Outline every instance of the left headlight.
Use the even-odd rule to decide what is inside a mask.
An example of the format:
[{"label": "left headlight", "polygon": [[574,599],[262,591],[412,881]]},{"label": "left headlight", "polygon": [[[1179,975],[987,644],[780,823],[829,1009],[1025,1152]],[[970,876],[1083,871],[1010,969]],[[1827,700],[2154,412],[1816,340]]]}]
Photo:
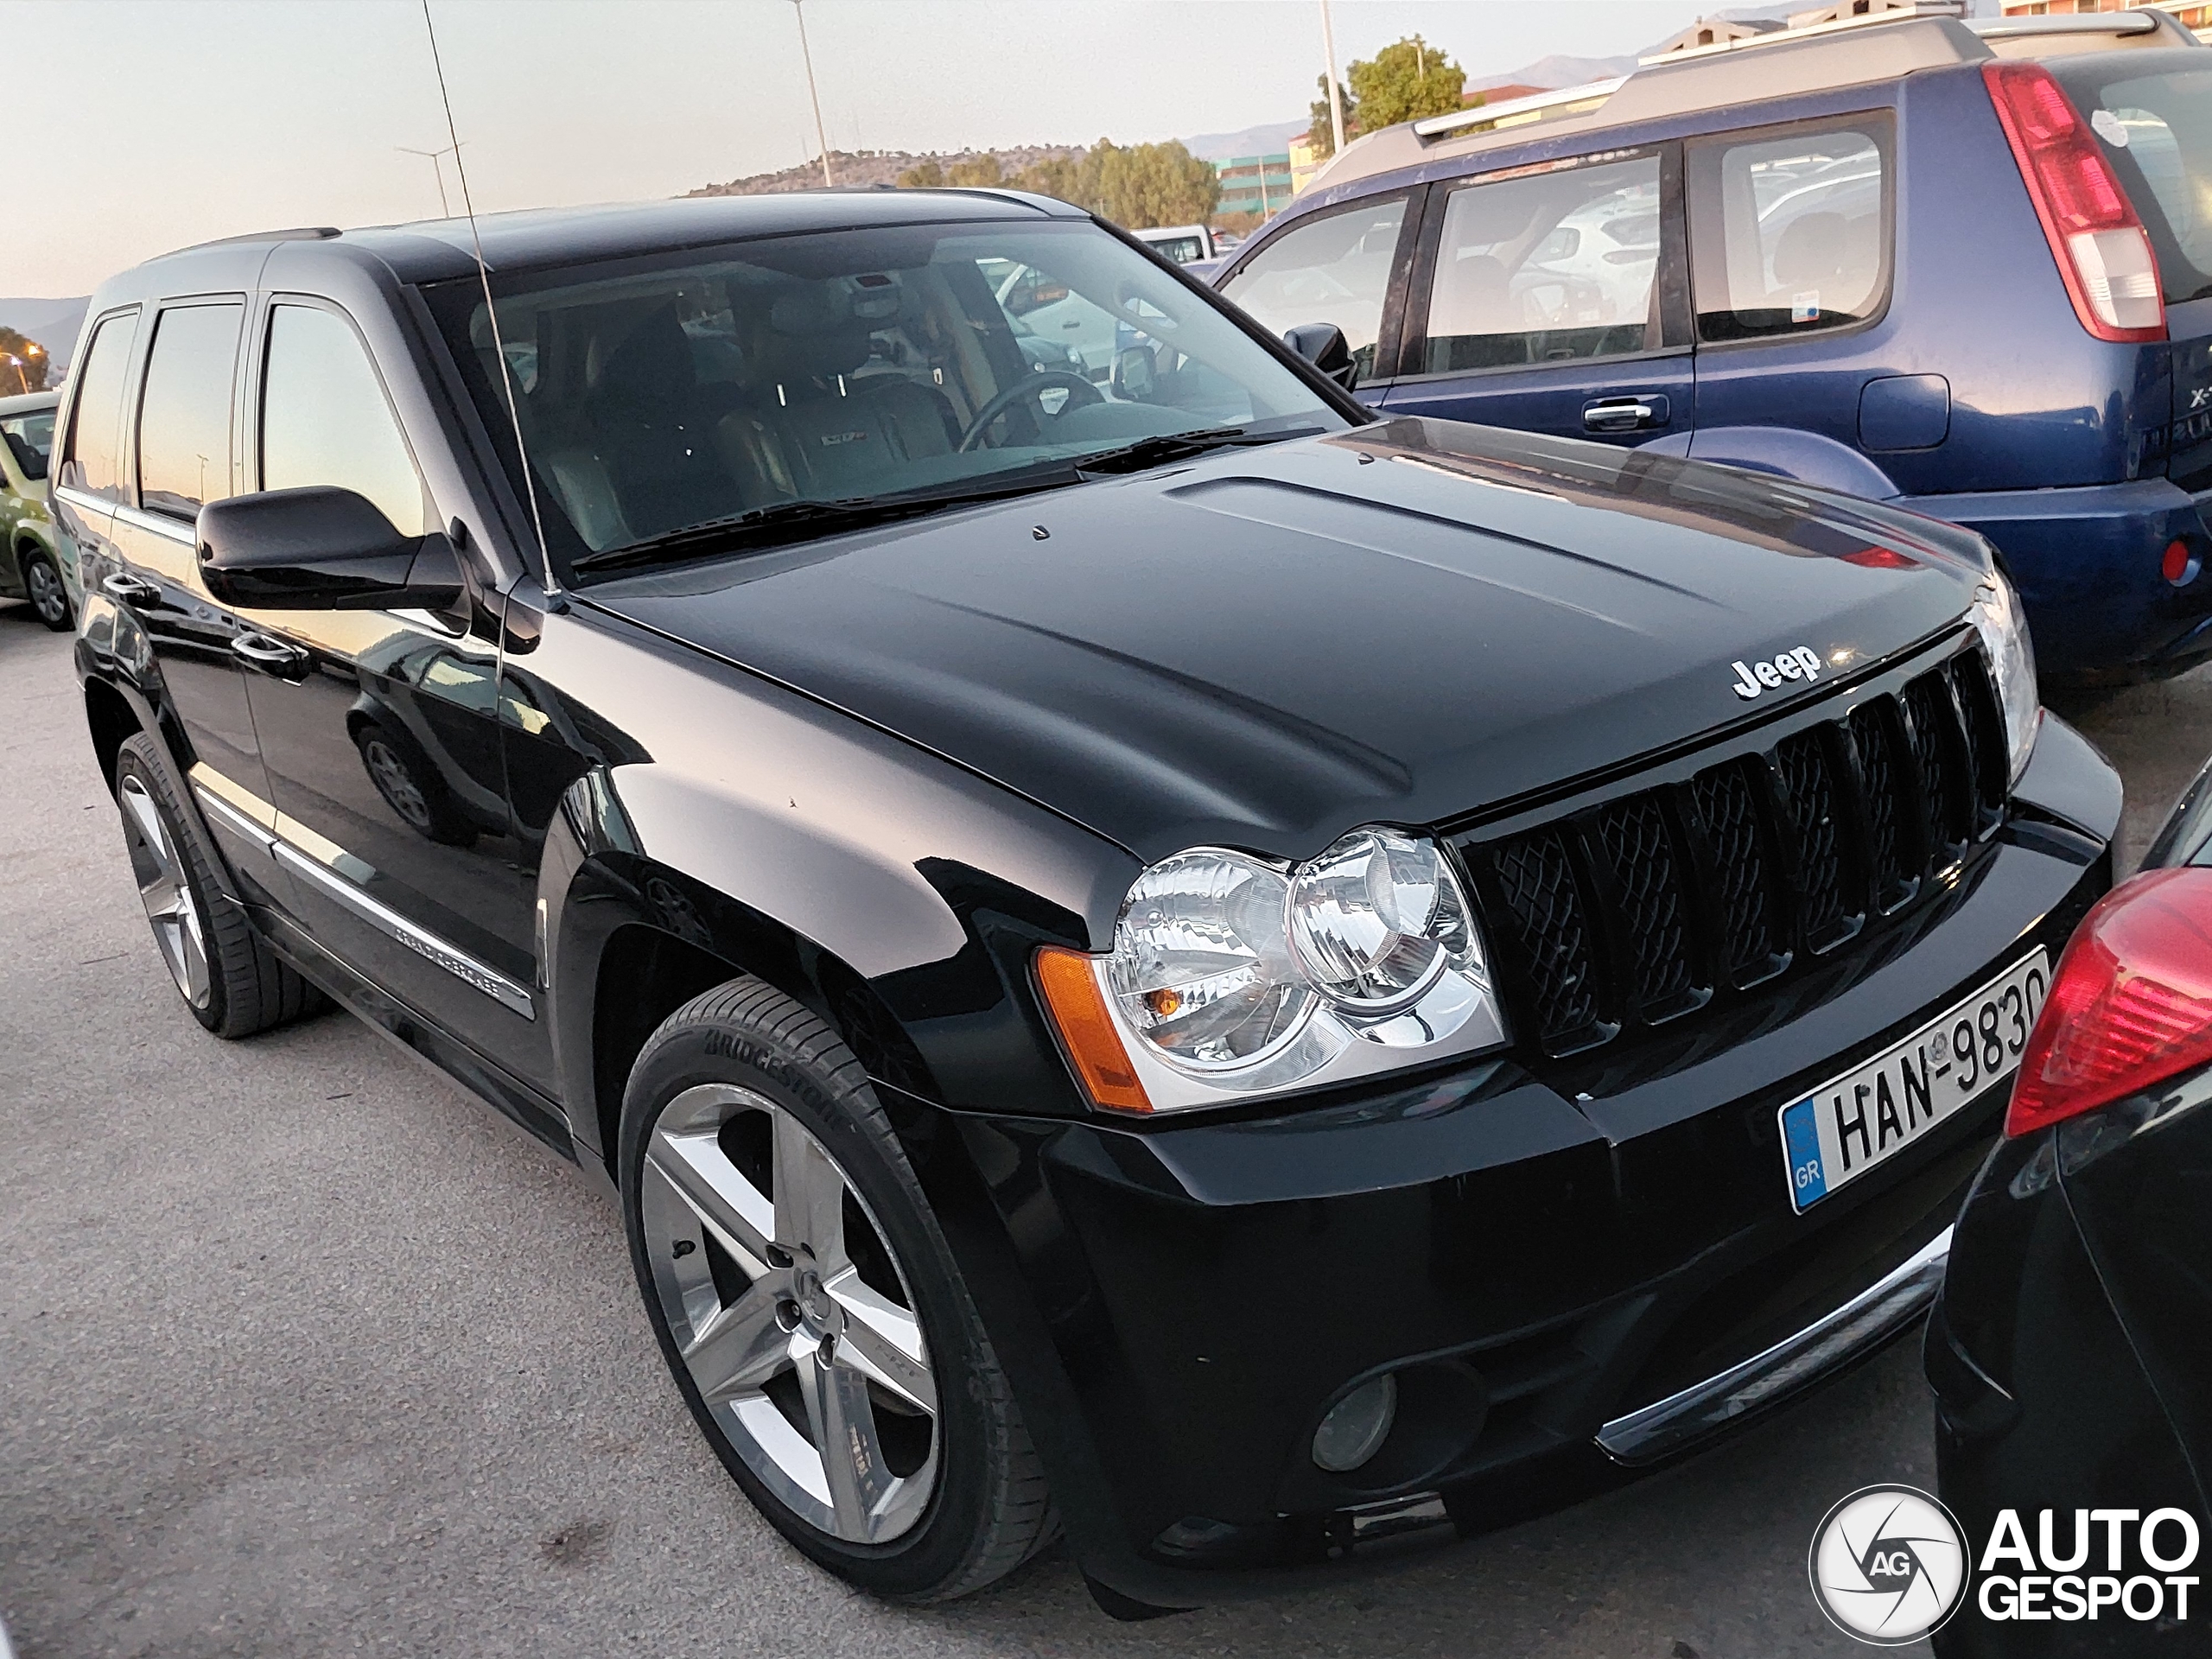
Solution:
[{"label": "left headlight", "polygon": [[2016,590],[2003,575],[1992,570],[1977,591],[1970,616],[1980,634],[1992,669],[2005,728],[2009,763],[2008,785],[2018,781],[2032,752],[2041,715],[2032,645],[2024,611]]},{"label": "left headlight", "polygon": [[1478,928],[1455,868],[1435,842],[1388,828],[1365,827],[1346,834],[1315,858],[1294,867],[1224,849],[1194,849],[1155,863],[1134,882],[1118,918],[1112,952],[1102,958],[1050,949],[1039,960],[1039,984],[1077,1069],[1100,1103],[1138,1109],[1181,1109],[1291,1088],[1317,1086],[1501,1045],[1506,1037]]}]

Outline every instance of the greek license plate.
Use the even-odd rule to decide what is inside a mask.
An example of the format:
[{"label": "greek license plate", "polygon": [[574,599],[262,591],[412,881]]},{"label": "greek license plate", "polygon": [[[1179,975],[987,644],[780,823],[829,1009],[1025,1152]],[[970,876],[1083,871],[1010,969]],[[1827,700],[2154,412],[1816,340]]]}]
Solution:
[{"label": "greek license plate", "polygon": [[1958,1108],[2015,1072],[2049,988],[2047,957],[2041,949],[1881,1054],[1781,1109],[1779,1116],[1789,1198],[1799,1213],[1922,1138]]}]

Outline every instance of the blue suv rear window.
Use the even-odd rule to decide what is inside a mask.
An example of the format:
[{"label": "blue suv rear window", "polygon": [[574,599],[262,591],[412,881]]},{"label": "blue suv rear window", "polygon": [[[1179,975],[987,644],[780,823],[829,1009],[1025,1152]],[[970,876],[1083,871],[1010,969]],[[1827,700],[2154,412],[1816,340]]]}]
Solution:
[{"label": "blue suv rear window", "polygon": [[2055,66],[2055,73],[2094,130],[2152,239],[2165,300],[2170,305],[2212,294],[2212,69],[2189,68],[2153,74],[2141,73],[2142,55],[2129,54],[2116,62]]}]

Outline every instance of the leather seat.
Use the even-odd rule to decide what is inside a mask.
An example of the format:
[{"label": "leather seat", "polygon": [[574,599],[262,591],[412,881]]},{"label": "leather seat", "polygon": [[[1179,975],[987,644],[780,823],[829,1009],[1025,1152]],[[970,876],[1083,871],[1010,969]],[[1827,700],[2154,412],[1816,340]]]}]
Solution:
[{"label": "leather seat", "polygon": [[729,401],[728,387],[710,393],[699,384],[692,346],[671,302],[647,312],[606,353],[584,403],[589,447],[604,473],[623,524],[632,538],[738,513],[761,503],[760,491],[748,490],[726,461],[716,442],[716,429]]},{"label": "leather seat", "polygon": [[823,500],[863,496],[925,481],[906,476],[911,461],[950,454],[957,448],[960,429],[949,403],[937,388],[899,372],[857,373],[871,358],[871,320],[855,315],[852,295],[839,283],[810,284],[780,296],[772,303],[756,343],[756,406],[723,421],[721,442],[732,464],[760,464],[743,457],[770,446],[783,463],[794,493]]}]

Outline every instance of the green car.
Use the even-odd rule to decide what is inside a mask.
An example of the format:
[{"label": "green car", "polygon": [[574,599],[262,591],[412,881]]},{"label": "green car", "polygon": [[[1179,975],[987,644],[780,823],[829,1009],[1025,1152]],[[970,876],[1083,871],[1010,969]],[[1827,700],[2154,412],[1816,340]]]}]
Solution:
[{"label": "green car", "polygon": [[58,391],[48,391],[0,399],[0,596],[25,599],[46,626],[61,632],[73,627],[80,594],[73,546],[53,522],[48,507],[48,462],[52,449]]}]

